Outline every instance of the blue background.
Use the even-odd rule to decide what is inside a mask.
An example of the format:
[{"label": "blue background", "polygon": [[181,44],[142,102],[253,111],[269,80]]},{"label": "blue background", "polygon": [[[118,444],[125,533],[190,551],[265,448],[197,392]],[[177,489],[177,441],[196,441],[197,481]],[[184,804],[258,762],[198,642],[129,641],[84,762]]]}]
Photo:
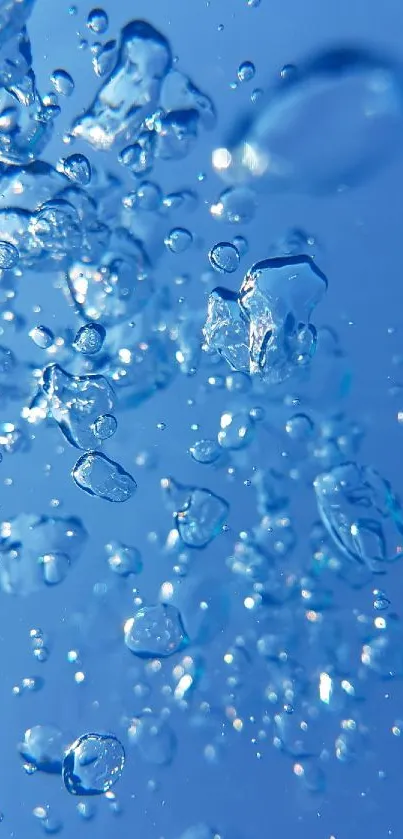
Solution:
[{"label": "blue background", "polygon": [[[13,480],[0,491],[1,515],[5,520],[21,511],[52,514],[51,499],[61,499],[57,514],[81,516],[90,536],[81,558],[63,585],[20,599],[1,594],[0,635],[2,643],[0,801],[4,816],[0,831],[17,839],[39,835],[42,829],[31,814],[34,806],[47,804],[64,823],[64,835],[108,837],[112,835],[175,839],[188,827],[203,821],[227,839],[247,839],[261,835],[298,839],[381,839],[401,836],[402,744],[390,731],[402,708],[402,683],[369,681],[365,687],[365,718],[371,747],[352,766],[329,762],[325,792],[317,796],[302,795],[291,771],[292,762],[272,747],[270,733],[262,743],[253,742],[260,727],[247,719],[257,713],[266,676],[253,656],[244,671],[241,706],[245,729],[239,734],[218,722],[197,728],[187,713],[173,712],[172,724],[178,738],[178,751],[171,766],[160,769],[145,764],[129,749],[126,769],[116,791],[123,812],[117,817],[102,800],[95,820],[85,824],[58,778],[24,774],[16,747],[26,728],[36,724],[54,724],[73,737],[87,730],[111,730],[122,736],[119,717],[142,710],[130,686],[144,679],[121,642],[121,624],[131,611],[131,589],[135,584],[146,602],[156,600],[162,581],[172,578],[172,559],[162,548],[171,523],[160,496],[159,479],[171,474],[180,481],[209,487],[231,501],[229,528],[206,552],[192,556],[181,603],[185,619],[192,620],[190,592],[200,584],[203,600],[221,592],[225,600],[229,578],[224,563],[238,531],[255,521],[252,489],[244,485],[249,463],[231,484],[222,472],[194,464],[186,451],[194,440],[214,435],[221,410],[232,404],[228,393],[200,397],[201,372],[195,378],[177,377],[172,387],[119,418],[119,432],[104,450],[123,464],[138,481],[138,493],[128,505],[109,505],[80,493],[69,476],[77,454],[62,438],[58,427],[34,427],[35,439],[30,452],[2,460],[2,477]],[[130,18],[145,18],[168,37],[180,67],[213,99],[219,116],[216,130],[201,135],[196,149],[185,162],[163,164],[154,176],[166,192],[183,186],[196,190],[201,199],[194,215],[177,220],[194,231],[200,245],[179,258],[163,253],[155,271],[158,282],[171,282],[176,272],[188,271],[193,279],[185,291],[188,305],[198,310],[206,306],[206,286],[200,277],[208,267],[207,254],[214,242],[242,231],[248,238],[249,252],[228,284],[237,289],[244,269],[265,256],[289,227],[302,227],[317,240],[317,261],[330,280],[326,299],[321,305],[317,323],[330,324],[337,330],[354,379],[347,412],[368,427],[361,460],[374,465],[399,492],[401,485],[401,433],[396,414],[403,405],[388,393],[397,373],[391,359],[401,347],[401,247],[403,164],[398,160],[357,189],[329,197],[313,198],[289,194],[260,196],[255,220],[244,231],[217,225],[207,210],[222,187],[210,166],[211,149],[220,144],[235,115],[247,104],[253,86],[264,88],[285,63],[296,63],[315,49],[346,41],[380,47],[391,55],[401,56],[402,5],[396,0],[381,4],[342,0],[336,3],[263,0],[258,8],[249,8],[243,0],[181,0],[120,1],[107,7],[112,38]],[[90,103],[100,83],[92,71],[89,50],[78,50],[78,31],[86,38],[85,20],[92,5],[80,1],[77,16],[70,16],[67,3],[39,0],[28,23],[39,90],[49,90],[49,75],[57,66],[69,70],[75,81],[75,93],[66,103],[43,159],[53,163],[67,150],[60,139],[74,116]],[[20,279],[19,308],[28,318],[27,330],[39,321],[51,327],[78,326],[74,314],[51,274],[30,273]],[[249,628],[239,601],[230,602],[224,629],[205,651],[209,702],[220,704],[224,647]],[[117,581],[108,569],[103,546],[113,538],[140,548],[145,568],[139,580]],[[348,631],[353,609],[371,610],[371,585],[359,592],[335,582],[335,597]],[[51,652],[47,662],[39,666],[32,658],[28,630],[39,625],[49,637]],[[33,347],[27,336],[6,331],[2,342],[18,347],[18,356],[43,365],[43,351]],[[276,462],[278,442],[268,434],[251,456],[250,465],[264,466]],[[398,613],[402,593],[401,568],[396,564],[382,584]],[[11,687],[34,672],[46,680],[42,692],[15,698]],[[257,71],[254,82],[231,89],[240,62],[253,60]],[[86,679],[82,686],[74,683],[74,667],[66,661],[67,650],[79,647]],[[314,519],[313,498],[295,494],[296,520]],[[160,689],[164,679],[152,681],[151,707],[157,710],[165,705]],[[321,723],[322,746],[332,749],[332,717]],[[136,456],[145,449],[155,456],[155,469],[136,466]],[[216,763],[207,762],[202,750],[213,740],[221,743]],[[3,419],[15,421],[19,405],[12,404]],[[96,582],[108,585],[107,596],[92,593]],[[305,544],[301,535],[296,561],[304,562]],[[76,625],[83,613],[85,630],[78,640]],[[74,150],[89,153],[85,146],[75,143]],[[35,304],[42,306],[40,316],[31,311]],[[197,180],[200,172],[208,174],[202,184]],[[158,782],[150,792],[149,780]]]}]

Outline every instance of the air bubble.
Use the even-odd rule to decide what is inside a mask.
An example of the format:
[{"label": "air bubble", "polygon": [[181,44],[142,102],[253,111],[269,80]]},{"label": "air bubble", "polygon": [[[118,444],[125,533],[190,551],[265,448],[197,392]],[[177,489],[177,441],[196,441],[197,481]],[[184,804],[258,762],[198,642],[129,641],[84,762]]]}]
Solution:
[{"label": "air bubble", "polygon": [[72,471],[72,476],[78,487],[93,496],[115,503],[127,502],[134,494],[137,488],[137,484],[131,475],[122,468],[119,464],[98,452],[90,452],[81,457],[76,463]]},{"label": "air bubble", "polygon": [[50,78],[52,84],[55,90],[58,94],[66,96],[70,96],[73,92],[75,87],[73,79],[70,74],[66,71],[62,69],[56,69],[52,74]]},{"label": "air bubble", "polygon": [[107,12],[100,8],[95,8],[90,11],[87,20],[87,27],[95,33],[98,34],[103,34],[107,31],[109,23]]},{"label": "air bubble", "polygon": [[91,355],[99,352],[102,348],[106,335],[106,331],[101,324],[93,323],[90,322],[81,327],[78,331],[72,345],[76,351],[80,352],[86,355]]},{"label": "air bubble", "polygon": [[91,167],[86,155],[75,153],[64,159],[63,164],[63,172],[73,183],[81,187],[87,186],[91,180]]},{"label": "air bubble", "polygon": [[249,61],[244,61],[246,62],[241,63],[238,69],[237,74],[238,78],[240,82],[247,82],[253,79],[256,71],[253,63]]},{"label": "air bubble", "polygon": [[35,345],[43,349],[47,349],[54,344],[54,336],[51,330],[44,326],[39,325],[30,330],[29,335]]},{"label": "air bubble", "polygon": [[211,265],[217,272],[230,274],[235,272],[239,266],[240,260],[239,253],[235,245],[225,242],[219,242],[209,251],[209,260]]},{"label": "air bubble", "polygon": [[175,254],[180,254],[186,252],[193,242],[193,237],[189,230],[182,228],[173,228],[164,241],[166,248],[171,252]]},{"label": "air bubble", "polygon": [[18,262],[19,258],[19,253],[17,248],[12,244],[8,242],[4,241],[0,241],[0,270],[10,270],[16,266]]},{"label": "air bubble", "polygon": [[132,653],[142,658],[166,658],[176,653],[187,644],[187,636],[180,612],[175,606],[166,604],[157,604],[139,609],[134,616],[126,621],[124,628],[124,636],[125,644]]},{"label": "air bubble", "polygon": [[125,762],[125,753],[122,745],[118,739],[112,735],[92,733],[81,735],[66,751],[63,763],[63,781],[68,792],[73,795],[90,796],[104,794],[118,781],[122,774]]}]

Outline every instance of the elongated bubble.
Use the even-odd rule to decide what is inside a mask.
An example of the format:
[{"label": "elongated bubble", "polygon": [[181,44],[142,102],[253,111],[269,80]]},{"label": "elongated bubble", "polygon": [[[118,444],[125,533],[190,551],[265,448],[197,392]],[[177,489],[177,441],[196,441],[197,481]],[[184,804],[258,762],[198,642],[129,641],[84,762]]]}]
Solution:
[{"label": "elongated bubble", "polygon": [[403,79],[401,65],[368,50],[343,46],[314,56],[301,64],[296,72],[283,78],[261,99],[257,115],[245,116],[228,143],[213,153],[213,167],[229,183],[254,182],[260,189],[300,190],[312,193],[330,192],[344,185],[354,186],[364,180],[401,149],[403,134]]}]

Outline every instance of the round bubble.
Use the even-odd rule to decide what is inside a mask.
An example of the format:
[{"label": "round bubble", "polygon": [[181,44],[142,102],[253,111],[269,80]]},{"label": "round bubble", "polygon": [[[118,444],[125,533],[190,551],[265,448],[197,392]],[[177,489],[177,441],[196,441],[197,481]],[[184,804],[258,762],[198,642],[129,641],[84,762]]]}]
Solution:
[{"label": "round bubble", "polygon": [[56,92],[60,95],[69,96],[73,93],[75,85],[73,80],[70,74],[66,71],[62,69],[56,69],[52,74],[50,78],[52,84]]},{"label": "round bubble", "polygon": [[63,162],[63,172],[72,182],[81,187],[86,186],[91,182],[91,167],[87,157],[82,154],[77,153],[69,156]]},{"label": "round bubble", "polygon": [[63,781],[68,792],[73,795],[97,795],[104,794],[118,781],[122,774],[125,761],[125,754],[123,746],[115,736],[95,733],[89,733],[81,736],[66,751],[63,763]]},{"label": "round bubble", "polygon": [[171,252],[175,254],[181,254],[188,250],[193,241],[193,237],[190,231],[184,228],[179,228],[179,227],[171,230],[169,234],[164,241],[166,248]]},{"label": "round bubble", "polygon": [[240,262],[240,258],[239,253],[235,245],[227,242],[219,242],[209,251],[209,259],[210,263],[215,270],[220,273],[224,273],[228,274],[233,273],[237,270]]},{"label": "round bubble", "polygon": [[250,61],[246,61],[241,63],[238,69],[237,74],[239,81],[244,82],[249,81],[253,79],[256,71],[254,64]]},{"label": "round bubble", "polygon": [[87,20],[87,27],[95,33],[98,34],[103,34],[107,31],[109,22],[107,12],[100,8],[95,8],[90,11]]}]

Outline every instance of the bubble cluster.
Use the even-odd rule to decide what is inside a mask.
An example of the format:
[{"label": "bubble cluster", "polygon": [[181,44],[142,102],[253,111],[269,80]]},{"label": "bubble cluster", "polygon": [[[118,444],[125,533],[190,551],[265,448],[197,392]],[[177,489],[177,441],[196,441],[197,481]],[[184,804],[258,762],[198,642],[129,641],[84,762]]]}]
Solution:
[{"label": "bubble cluster", "polygon": [[[343,290],[330,259],[329,275],[341,298],[329,297],[328,322],[320,322],[329,280],[318,266],[332,255],[322,228],[316,233],[302,203],[291,207],[292,222],[282,226],[283,208],[269,204],[276,189],[339,196],[363,182],[401,149],[403,117],[401,68],[391,59],[364,48],[340,47],[279,67],[272,87],[253,87],[259,67],[255,57],[231,65],[227,95],[234,111],[249,101],[249,114],[238,114],[231,136],[205,155],[199,140],[218,123],[214,102],[185,71],[176,45],[146,20],[128,20],[118,32],[113,9],[70,7],[67,20],[78,38],[80,79],[57,61],[46,67],[51,90],[40,95],[29,39],[31,0],[7,0],[0,13],[0,407],[0,467],[3,477],[0,530],[0,581],[8,634],[15,639],[12,681],[4,681],[20,727],[17,748],[26,777],[40,773],[44,797],[31,802],[30,815],[45,833],[58,833],[64,827],[53,806],[50,775],[59,775],[59,791],[84,825],[106,808],[116,817],[129,797],[161,791],[153,800],[165,803],[164,766],[187,777],[186,752],[209,765],[232,759],[232,736],[261,761],[272,748],[272,759],[287,762],[300,794],[321,802],[328,776],[374,752],[368,721],[368,696],[403,675],[403,627],[392,577],[402,555],[403,517],[397,492],[360,453],[372,420],[351,416],[352,365],[343,347]],[[180,839],[222,839],[208,821],[188,827]],[[121,786],[122,804],[112,788],[125,771],[126,747],[130,770]],[[244,7],[259,8],[254,21],[266,13],[260,0],[245,0]],[[86,61],[94,92],[89,96],[81,73]],[[392,735],[399,737],[403,722],[390,718]],[[49,701],[57,681],[64,702]],[[100,796],[99,811],[86,797]],[[219,40],[231,29],[218,24]]]}]

